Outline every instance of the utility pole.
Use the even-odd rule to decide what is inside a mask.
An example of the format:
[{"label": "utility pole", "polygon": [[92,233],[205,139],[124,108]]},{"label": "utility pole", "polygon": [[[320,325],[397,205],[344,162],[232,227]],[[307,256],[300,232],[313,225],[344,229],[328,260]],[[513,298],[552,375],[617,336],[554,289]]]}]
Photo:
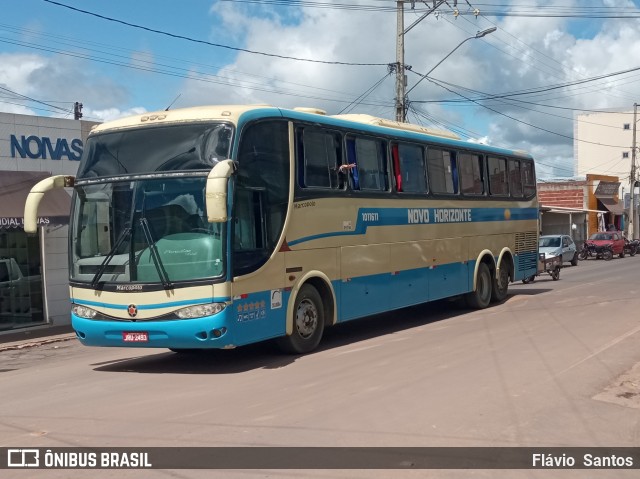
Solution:
[{"label": "utility pole", "polygon": [[634,202],[635,202],[634,194],[636,178],[636,145],[637,103],[634,103],[633,129],[631,162],[630,185],[630,195],[629,218],[629,228],[628,235],[630,240],[633,240],[636,235],[634,229],[636,224],[635,217],[636,215]]},{"label": "utility pole", "polygon": [[78,102],[75,102],[74,105],[74,120],[79,120],[81,119],[83,115],[82,112],[83,104]]},{"label": "utility pole", "polygon": [[[395,119],[399,122],[404,122],[406,117],[406,112],[408,108],[406,93],[406,83],[407,85],[405,70],[411,69],[405,65],[404,52],[404,35],[421,21],[437,9],[442,4],[447,0],[434,0],[431,8],[406,29],[404,27],[404,3],[410,3],[413,10],[417,0],[396,0],[397,9],[397,27],[396,50],[396,64],[395,62],[396,75]],[[457,4],[457,0],[453,1],[455,7]]]},{"label": "utility pole", "polygon": [[404,0],[400,0],[396,2],[397,4],[397,27],[396,50],[396,88],[395,111],[395,121],[402,122],[405,116],[405,110],[406,106],[405,102],[406,78],[404,60]]}]

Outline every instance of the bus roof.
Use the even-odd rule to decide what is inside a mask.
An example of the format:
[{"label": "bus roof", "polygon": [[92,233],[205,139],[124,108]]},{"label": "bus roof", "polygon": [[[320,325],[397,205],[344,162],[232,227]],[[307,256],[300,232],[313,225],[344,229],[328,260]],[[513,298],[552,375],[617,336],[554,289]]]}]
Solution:
[{"label": "bus roof", "polygon": [[364,114],[347,114],[343,115],[333,115],[332,118],[344,119],[344,120],[391,128],[427,134],[432,136],[436,136],[460,140],[459,136],[446,130],[434,129],[417,125],[385,119]]},{"label": "bus roof", "polygon": [[433,129],[412,124],[404,123],[363,114],[327,115],[325,111],[315,108],[305,108],[283,109],[265,104],[256,104],[252,105],[215,105],[192,107],[163,111],[149,112],[107,122],[94,126],[91,131],[91,135],[116,130],[164,124],[171,124],[198,121],[226,121],[238,125],[241,121],[241,117],[248,113],[250,117],[267,116],[282,116],[295,119],[318,121],[318,117],[325,118],[322,123],[345,126],[358,124],[371,130],[381,133],[385,130],[387,134],[394,134],[388,130],[393,130],[401,136],[418,138],[418,135],[426,135],[436,140],[452,146],[470,148],[482,151],[506,154],[530,158],[529,154],[520,150],[512,150],[475,143],[470,143],[463,140],[454,133],[444,130]]},{"label": "bus roof", "polygon": [[279,109],[265,104],[258,105],[213,105],[183,108],[163,111],[149,112],[110,121],[97,125],[92,128],[91,133],[100,133],[113,130],[146,126],[163,123],[178,123],[196,121],[219,120],[228,121],[237,124],[240,116],[246,112],[258,109],[271,109],[279,115]]}]

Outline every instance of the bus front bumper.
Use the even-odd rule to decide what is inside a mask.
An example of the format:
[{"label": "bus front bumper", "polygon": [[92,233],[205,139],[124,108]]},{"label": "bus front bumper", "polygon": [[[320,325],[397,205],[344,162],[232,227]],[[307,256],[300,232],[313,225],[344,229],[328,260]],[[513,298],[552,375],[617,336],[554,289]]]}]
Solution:
[{"label": "bus front bumper", "polygon": [[215,315],[192,319],[153,321],[154,320],[137,321],[93,320],[80,317],[71,313],[72,326],[82,344],[87,346],[118,347],[166,348],[175,349],[219,349],[236,347],[227,325],[225,310]]}]

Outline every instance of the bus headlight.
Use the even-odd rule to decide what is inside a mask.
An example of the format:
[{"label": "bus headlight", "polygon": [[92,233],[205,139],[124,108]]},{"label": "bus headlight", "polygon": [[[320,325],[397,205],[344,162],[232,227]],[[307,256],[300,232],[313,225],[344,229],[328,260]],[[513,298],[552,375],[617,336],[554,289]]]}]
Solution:
[{"label": "bus headlight", "polygon": [[74,304],[71,309],[72,313],[79,317],[90,319],[94,319],[97,315],[99,311],[80,305]]},{"label": "bus headlight", "polygon": [[219,313],[224,310],[226,303],[210,303],[208,304],[204,304],[186,307],[176,311],[175,314],[181,319],[190,319],[213,315]]}]

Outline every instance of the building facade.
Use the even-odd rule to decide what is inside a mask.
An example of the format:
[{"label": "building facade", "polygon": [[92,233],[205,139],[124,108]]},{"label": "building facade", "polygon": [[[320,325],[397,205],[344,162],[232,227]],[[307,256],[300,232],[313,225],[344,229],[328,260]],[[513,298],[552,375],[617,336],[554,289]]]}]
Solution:
[{"label": "building facade", "polygon": [[27,328],[38,328],[68,324],[70,320],[67,253],[68,249],[68,225],[71,200],[70,191],[56,190],[46,193],[40,207],[38,222],[40,226],[37,235],[27,235],[23,228],[24,202],[32,186],[42,179],[52,175],[75,175],[87,136],[95,122],[81,121],[4,113],[0,113],[0,334]]},{"label": "building facade", "polygon": [[541,213],[541,234],[566,234],[572,236],[575,242],[580,243],[587,239],[592,233],[612,228],[623,231],[627,223],[623,204],[619,201],[620,180],[615,176],[590,174],[583,180],[577,180],[573,179],[538,183],[538,191]]},{"label": "building facade", "polygon": [[[597,172],[602,174],[624,178],[629,178],[631,169],[631,163],[633,140],[633,130],[634,118],[633,109],[626,111],[615,110],[590,113],[583,113],[575,115],[574,128],[574,154],[576,161],[575,175],[581,177]],[[629,183],[627,180],[626,187],[628,192]]]}]

